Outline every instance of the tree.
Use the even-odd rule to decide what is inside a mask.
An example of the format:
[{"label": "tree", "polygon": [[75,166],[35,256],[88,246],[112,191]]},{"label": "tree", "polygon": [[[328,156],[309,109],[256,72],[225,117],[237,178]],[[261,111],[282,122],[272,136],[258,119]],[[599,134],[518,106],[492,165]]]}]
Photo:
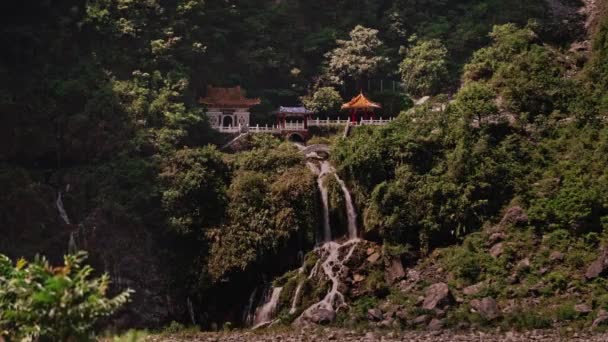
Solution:
[{"label": "tree", "polygon": [[201,233],[204,229],[221,221],[226,205],[226,191],[229,174],[228,166],[224,164],[221,154],[213,147],[208,147],[178,150],[166,163],[160,176],[165,186],[162,195],[163,207],[167,213],[171,229],[181,234]]},{"label": "tree", "polygon": [[438,39],[421,41],[409,49],[406,57],[401,63],[399,68],[403,82],[405,83],[406,89],[410,94],[419,96],[429,94],[437,91],[441,83],[447,75],[447,59],[448,51]]},{"label": "tree", "polygon": [[337,40],[338,47],[326,54],[327,62],[327,66],[326,75],[331,83],[338,84],[343,84],[346,78],[357,80],[359,86],[363,78],[371,76],[379,70],[379,68],[388,62],[388,58],[381,55],[385,44],[378,37],[378,30],[357,25],[350,33],[350,40]]},{"label": "tree", "polygon": [[113,298],[106,297],[110,280],[107,273],[98,278],[91,278],[94,269],[83,263],[87,256],[85,252],[80,252],[74,255],[67,255],[64,259],[64,267],[52,267],[45,258],[36,258],[31,264],[21,258],[14,266],[8,257],[0,254],[0,338],[7,337],[11,340],[36,340],[65,341],[89,337],[94,324],[100,318],[112,314],[128,301],[131,290],[124,291]]},{"label": "tree", "polygon": [[313,111],[318,112],[332,112],[338,110],[340,106],[343,102],[343,100],[338,91],[337,91],[332,87],[322,87],[317,90],[311,97],[304,98],[302,99],[307,108]]},{"label": "tree", "polygon": [[497,107],[494,102],[496,95],[490,87],[483,83],[479,82],[470,82],[460,89],[455,100],[454,105],[458,112],[469,121],[476,118],[481,126],[483,118],[497,113]]}]

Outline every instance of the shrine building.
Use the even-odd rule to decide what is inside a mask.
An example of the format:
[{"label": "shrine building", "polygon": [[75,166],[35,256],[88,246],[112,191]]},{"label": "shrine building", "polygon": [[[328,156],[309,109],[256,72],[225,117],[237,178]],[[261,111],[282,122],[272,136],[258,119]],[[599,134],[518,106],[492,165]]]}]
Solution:
[{"label": "shrine building", "polygon": [[207,109],[206,114],[212,127],[237,127],[235,126],[248,127],[250,124],[250,108],[261,103],[260,98],[251,99],[246,97],[240,86],[228,88],[208,86],[206,96],[199,99],[199,103],[206,105]]},{"label": "shrine building", "polygon": [[380,104],[370,101],[361,91],[361,93],[349,101],[349,102],[342,105],[341,109],[348,112],[350,116],[351,123],[358,123],[361,119],[366,120],[375,120],[375,111],[382,108]]}]

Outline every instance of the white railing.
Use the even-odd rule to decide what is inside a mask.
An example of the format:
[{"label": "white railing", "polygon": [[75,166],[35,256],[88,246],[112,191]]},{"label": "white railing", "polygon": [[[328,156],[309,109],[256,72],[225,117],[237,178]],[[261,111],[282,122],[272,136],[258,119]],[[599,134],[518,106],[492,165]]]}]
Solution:
[{"label": "white railing", "polygon": [[330,120],[329,118],[325,119],[320,119],[319,118],[308,121],[308,125],[311,126],[334,126],[345,125],[349,122],[349,118],[342,120],[339,118],[335,120]]},{"label": "white railing", "polygon": [[374,125],[379,126],[386,125],[391,122],[394,118],[388,119],[372,119],[366,120],[362,119],[358,122],[352,122],[348,119],[341,120],[340,118],[333,120],[328,119],[330,118],[325,119],[321,119],[317,118],[309,121],[308,124],[310,126],[340,126],[348,124],[352,126]]},{"label": "white railing", "polygon": [[[263,126],[255,125],[257,126],[212,126],[212,128],[222,133],[238,133],[242,132],[259,133],[279,133],[285,131],[306,131],[304,123],[294,122],[287,122],[283,125]],[[380,118],[378,119],[370,119],[366,120],[362,119],[358,122],[352,122],[348,119],[341,119],[339,118],[335,120],[316,118],[318,119],[308,120],[308,126],[342,126],[346,125],[353,126],[382,126],[387,124],[394,120],[393,118],[387,119]]]},{"label": "white railing", "polygon": [[392,120],[393,122],[393,118],[387,119],[383,119],[381,118],[377,120],[370,119],[368,120],[361,119],[358,125],[362,126],[367,125],[371,125],[380,126],[389,124]]},{"label": "white railing", "polygon": [[279,127],[283,130],[305,130],[305,126],[304,123],[291,122],[287,122],[281,127]]},{"label": "white railing", "polygon": [[251,133],[277,133],[281,131],[275,126],[269,126],[267,125],[263,126],[255,125],[257,126],[248,127],[247,131]]},{"label": "white railing", "polygon": [[222,133],[237,133],[241,132],[242,127],[239,125],[240,126],[235,126],[229,125],[231,126],[217,126],[211,127],[216,130],[217,130]]}]

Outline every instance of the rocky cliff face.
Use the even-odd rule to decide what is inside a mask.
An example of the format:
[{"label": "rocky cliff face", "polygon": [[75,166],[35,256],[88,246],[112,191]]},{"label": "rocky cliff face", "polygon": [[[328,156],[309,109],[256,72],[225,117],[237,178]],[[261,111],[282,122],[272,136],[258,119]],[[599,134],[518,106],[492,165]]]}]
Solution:
[{"label": "rocky cliff face", "polygon": [[[14,259],[21,257],[31,258],[37,255],[44,255],[53,263],[57,263],[71,250],[86,250],[89,254],[89,262],[98,273],[107,272],[113,278],[111,291],[116,293],[127,288],[135,290],[131,304],[118,314],[112,324],[119,327],[149,327],[160,326],[168,321],[170,314],[182,311],[171,303],[171,293],[168,286],[166,266],[160,264],[158,249],[146,228],[131,215],[118,208],[92,206],[85,200],[86,184],[78,183],[53,187],[33,178],[24,170],[16,168],[6,168],[0,174],[0,182],[3,193],[0,197],[0,205],[3,209],[0,219],[0,252]],[[56,175],[50,175],[49,179],[56,179]]]}]

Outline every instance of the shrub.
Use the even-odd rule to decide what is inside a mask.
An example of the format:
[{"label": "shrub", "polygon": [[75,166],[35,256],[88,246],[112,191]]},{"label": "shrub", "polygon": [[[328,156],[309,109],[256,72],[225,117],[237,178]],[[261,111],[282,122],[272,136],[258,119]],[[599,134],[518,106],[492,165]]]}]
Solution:
[{"label": "shrub", "polygon": [[107,273],[98,278],[91,278],[93,269],[83,263],[87,255],[84,251],[73,255],[65,255],[63,267],[52,267],[46,259],[38,257],[29,263],[23,259],[18,260],[14,266],[7,256],[0,255],[0,337],[4,336],[10,339],[64,341],[75,338],[87,338],[92,332],[93,325],[99,318],[108,316],[113,313],[128,301],[131,290],[124,291],[113,298],[106,297],[110,280]]},{"label": "shrub", "polygon": [[532,311],[520,311],[518,312],[514,312],[510,314],[505,317],[505,323],[507,327],[514,327],[521,330],[540,329],[547,328],[551,326],[551,320],[547,317],[536,312]]}]

